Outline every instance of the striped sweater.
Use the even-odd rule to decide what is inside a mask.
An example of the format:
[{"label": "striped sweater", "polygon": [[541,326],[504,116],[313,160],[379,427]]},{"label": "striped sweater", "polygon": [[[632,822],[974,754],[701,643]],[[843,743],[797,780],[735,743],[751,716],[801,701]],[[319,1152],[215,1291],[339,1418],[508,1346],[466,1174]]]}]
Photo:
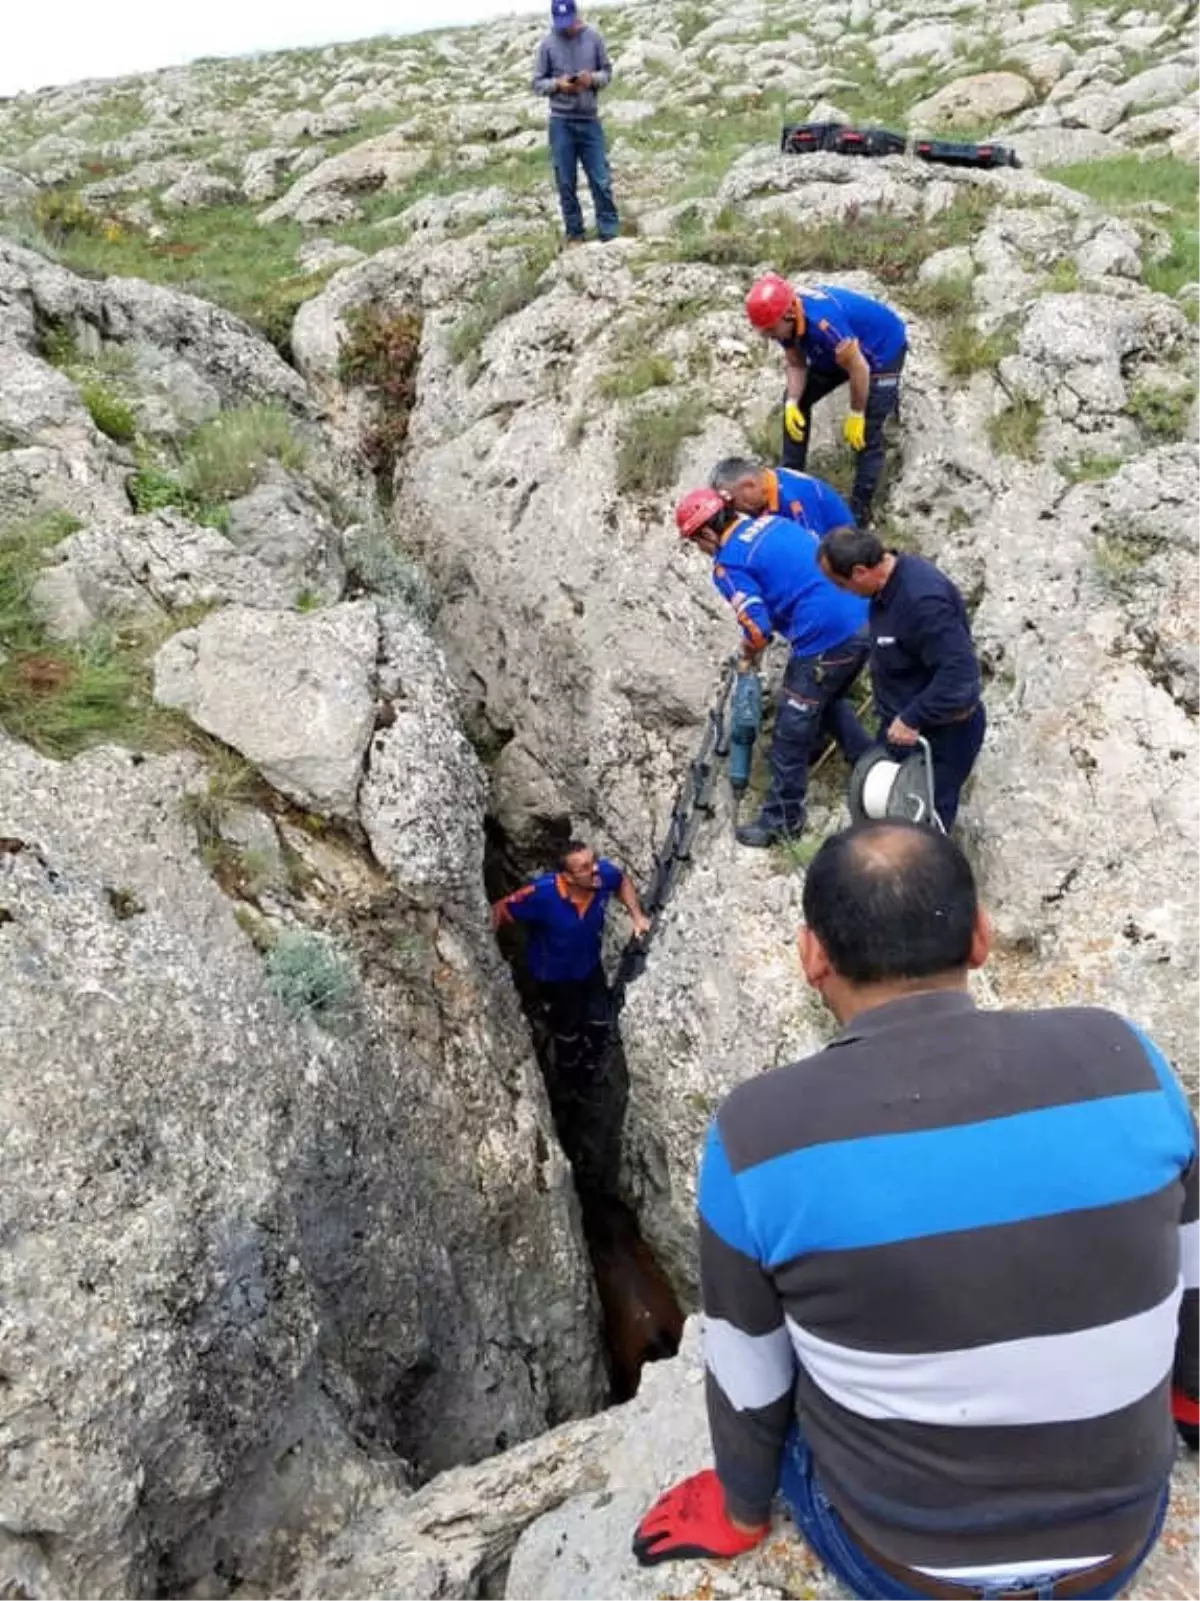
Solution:
[{"label": "striped sweater", "polygon": [[1197,1147],[1195,1123],[1172,1071],[1153,1043],[1113,1013],[1087,1008],[1022,1013],[977,1011],[965,991],[935,991],[904,997],[861,1014],[824,1052],[742,1084],[723,1105],[710,1131],[701,1171],[699,1202],[708,1404],[716,1467],[732,1513],[749,1523],[763,1520],[776,1487],[783,1441],[797,1413],[825,1492],[850,1526],[896,1562],[925,1567],[1110,1556],[1147,1533],[1176,1448],[1169,1403],[1171,1382],[1196,1395]]}]

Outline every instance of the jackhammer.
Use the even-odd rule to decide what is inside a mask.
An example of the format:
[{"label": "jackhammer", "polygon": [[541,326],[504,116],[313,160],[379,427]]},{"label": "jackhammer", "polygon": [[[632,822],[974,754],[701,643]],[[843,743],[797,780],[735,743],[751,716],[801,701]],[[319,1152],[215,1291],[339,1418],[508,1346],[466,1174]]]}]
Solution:
[{"label": "jackhammer", "polygon": [[735,826],[741,797],[749,783],[755,741],[762,724],[763,708],[762,680],[756,671],[739,673],[733,695],[730,716],[729,741],[729,780],[734,799]]}]

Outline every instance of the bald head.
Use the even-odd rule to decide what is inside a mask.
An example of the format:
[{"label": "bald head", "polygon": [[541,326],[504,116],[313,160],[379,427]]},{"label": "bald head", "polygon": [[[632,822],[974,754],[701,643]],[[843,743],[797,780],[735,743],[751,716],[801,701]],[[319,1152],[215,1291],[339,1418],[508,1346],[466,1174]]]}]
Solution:
[{"label": "bald head", "polygon": [[961,975],[971,963],[978,908],[974,876],[961,850],[945,834],[901,820],[863,823],[825,840],[806,874],[803,899],[805,922],[821,943],[837,976],[860,985]]}]

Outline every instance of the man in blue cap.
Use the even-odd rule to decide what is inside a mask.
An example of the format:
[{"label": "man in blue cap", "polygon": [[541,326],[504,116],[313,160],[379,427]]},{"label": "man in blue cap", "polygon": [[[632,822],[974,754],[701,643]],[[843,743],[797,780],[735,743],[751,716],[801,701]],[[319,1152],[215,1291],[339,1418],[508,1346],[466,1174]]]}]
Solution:
[{"label": "man in blue cap", "polygon": [[568,245],[584,240],[584,221],[577,194],[577,169],[582,162],[593,200],[598,238],[608,241],[619,234],[619,219],[613,197],[604,134],[598,111],[598,94],[611,80],[612,70],[603,38],[597,30],[581,22],[575,0],[551,0],[552,29],[539,46],[533,80],[533,91],[549,98],[549,143]]}]

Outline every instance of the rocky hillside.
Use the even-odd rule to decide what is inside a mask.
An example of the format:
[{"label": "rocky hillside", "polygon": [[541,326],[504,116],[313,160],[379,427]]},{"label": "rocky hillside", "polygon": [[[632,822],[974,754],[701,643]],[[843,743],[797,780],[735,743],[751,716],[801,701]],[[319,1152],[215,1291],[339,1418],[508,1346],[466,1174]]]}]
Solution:
[{"label": "rocky hillside", "polygon": [[[779,361],[748,334],[740,302],[765,266],[878,292],[907,316],[913,344],[882,514],[888,540],[936,557],[971,597],[992,727],[961,822],[1002,938],[980,993],[989,1004],[1096,999],[1147,1025],[1195,1084],[1197,752],[1196,43],[1192,8],[1070,3],[714,4],[605,9],[615,80],[604,101],[624,237],[560,256],[541,112],[527,85],[541,19],[192,67],[0,101],[0,954],[13,1050],[5,1073],[0,1435],[9,1469],[0,1530],[0,1591],[16,1594],[496,1594],[520,1530],[565,1498],[602,1490],[618,1511],[575,1501],[521,1542],[511,1595],[641,1594],[623,1563],[634,1504],[705,1451],[693,1357],[664,1367],[630,1409],[573,1423],[604,1395],[597,1315],[575,1200],[513,986],[488,931],[483,871],[527,870],[572,826],[647,875],[734,631],[670,524],[670,501],[730,449],[775,449]],[[817,1044],[828,1024],[800,987],[791,948],[807,851],[768,859],[737,849],[723,800],[673,898],[623,1019],[631,1091],[620,1186],[686,1301],[694,1294],[693,1171],[706,1120],[731,1083]],[[911,130],[994,134],[1021,152],[1022,168],[983,172],[776,152],[781,120],[838,113]],[[812,467],[845,482],[835,403],[817,423]],[[754,1593],[818,1593],[787,1547]],[[813,811],[814,840],[840,819],[843,772],[826,768]],[[1167,1549],[1147,1594],[1166,1595],[1191,1547]],[[1193,1494],[1182,1473],[1172,1538],[1183,1543]],[[563,1518],[588,1528],[584,1578]]]}]

